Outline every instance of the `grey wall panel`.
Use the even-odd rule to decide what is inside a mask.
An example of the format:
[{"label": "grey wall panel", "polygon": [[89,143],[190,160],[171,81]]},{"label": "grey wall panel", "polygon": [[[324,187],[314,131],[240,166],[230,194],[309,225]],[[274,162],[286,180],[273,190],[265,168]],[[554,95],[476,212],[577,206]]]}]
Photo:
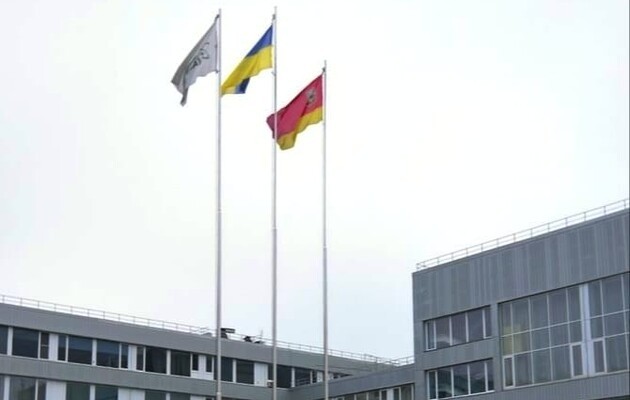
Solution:
[{"label": "grey wall panel", "polygon": [[463,344],[447,348],[425,352],[422,357],[422,366],[424,370],[434,369],[443,366],[451,365],[485,359],[489,359],[494,357],[496,352],[496,340],[490,339]]},{"label": "grey wall panel", "polygon": [[[400,386],[413,383],[414,379],[414,365],[410,365],[361,376],[357,376],[342,378],[329,382],[329,388],[330,398],[343,395]],[[315,400],[323,398],[323,383],[313,384],[314,385],[301,386],[290,390],[291,400]]]},{"label": "grey wall panel", "polygon": [[[0,324],[27,328],[49,332],[69,334],[94,338],[99,338],[133,344],[145,345],[204,354],[216,354],[216,338],[209,336],[172,331],[104,320],[4,304],[0,304]],[[271,346],[245,342],[238,340],[223,340],[222,353],[226,357],[236,358],[268,363],[272,363]],[[278,360],[279,364],[287,365],[319,370],[323,369],[323,355],[279,348],[278,353]],[[329,359],[331,371],[352,374],[369,372],[375,368],[374,363],[331,356]]]}]

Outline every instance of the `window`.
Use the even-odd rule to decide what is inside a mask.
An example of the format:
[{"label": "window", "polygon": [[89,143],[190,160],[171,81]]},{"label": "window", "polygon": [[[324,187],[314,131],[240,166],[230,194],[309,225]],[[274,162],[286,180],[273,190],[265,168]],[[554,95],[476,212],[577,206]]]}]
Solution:
[{"label": "window", "polygon": [[[233,382],[233,359],[231,358],[225,357],[221,357],[221,380],[224,381]],[[216,380],[216,375],[215,378]]]},{"label": "window", "polygon": [[162,373],[165,374],[166,372],[166,350],[161,348],[149,347],[144,347],[145,365],[145,371],[150,372]]},{"label": "window", "polygon": [[199,369],[199,358],[198,354],[192,354],[192,365],[191,369],[194,371],[198,371]]},{"label": "window", "polygon": [[[206,355],[206,372],[211,373],[213,372],[214,357],[209,355]],[[216,375],[215,378],[216,380]]]},{"label": "window", "polygon": [[118,400],[118,388],[111,386],[104,386],[96,385],[95,390],[95,400]]},{"label": "window", "polygon": [[144,358],[145,348],[141,346],[137,346],[136,351],[136,369],[139,370],[143,371],[144,369]]},{"label": "window", "polygon": [[20,377],[10,377],[9,392],[9,400],[36,400],[36,391],[37,383],[36,379],[32,378]]},{"label": "window", "polygon": [[432,350],[469,342],[476,341],[491,337],[491,330],[490,307],[486,307],[426,321],[425,324],[425,350]]},{"label": "window", "polygon": [[120,362],[120,367],[123,368],[127,369],[128,367],[128,360],[129,346],[126,344],[121,344],[120,347],[121,351]]},{"label": "window", "polygon": [[240,360],[236,360],[236,382],[241,383],[250,384],[254,384],[254,363],[250,361]]},{"label": "window", "polygon": [[120,356],[119,351],[120,347],[119,343],[110,341],[102,340],[97,340],[97,365],[107,367],[118,368]]},{"label": "window", "polygon": [[170,366],[171,370],[170,372],[172,375],[189,376],[191,375],[191,354],[186,352],[175,351],[171,350],[171,361]]},{"label": "window", "polygon": [[88,338],[72,336],[68,336],[68,362],[78,363],[85,364],[92,364],[92,339]]},{"label": "window", "polygon": [[67,357],[67,336],[65,335],[59,335],[58,338],[58,360],[61,361],[66,361]]},{"label": "window", "polygon": [[492,364],[492,360],[483,360],[476,362],[445,367],[434,370],[427,371],[426,375],[427,383],[427,394],[429,399],[435,399],[448,398],[480,393],[486,393],[494,390]]},{"label": "window", "polygon": [[190,396],[189,394],[179,393],[170,393],[170,400],[190,400]]},{"label": "window", "polygon": [[306,385],[311,383],[311,377],[310,370],[302,368],[297,368],[296,366],[295,371],[295,386],[297,386]]},{"label": "window", "polygon": [[7,348],[8,332],[8,328],[5,326],[0,326],[0,354],[7,354]]},{"label": "window", "polygon": [[49,334],[41,331],[40,336],[40,346],[39,357],[43,359],[48,359],[49,357]]},{"label": "window", "polygon": [[[282,388],[291,388],[291,367],[281,365],[277,365],[277,387]],[[273,367],[271,364],[269,367],[269,376],[271,380],[273,376],[272,371]]]},{"label": "window", "polygon": [[66,385],[66,400],[90,400],[90,385],[81,383],[68,382]]},{"label": "window", "polygon": [[145,400],[166,400],[166,392],[152,391],[147,390],[146,392],[145,390]]},{"label": "window", "polygon": [[501,350],[503,359],[504,387],[523,386],[629,369],[628,356],[628,340],[629,326],[623,320],[628,319],[629,307],[624,298],[629,290],[623,283],[629,274],[622,274],[589,283],[553,291],[501,304],[499,308],[501,332]]},{"label": "window", "polygon": [[34,330],[19,328],[13,328],[12,355],[25,357],[38,358],[39,342],[39,332]]}]

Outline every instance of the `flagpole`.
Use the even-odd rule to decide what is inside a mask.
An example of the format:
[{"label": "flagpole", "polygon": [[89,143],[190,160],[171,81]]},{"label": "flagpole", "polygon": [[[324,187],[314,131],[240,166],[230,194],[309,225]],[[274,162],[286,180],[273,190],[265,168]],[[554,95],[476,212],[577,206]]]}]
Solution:
[{"label": "flagpole", "polygon": [[322,252],[323,284],[323,330],[324,358],[324,400],[329,400],[329,379],[328,375],[329,371],[328,346],[328,282],[327,247],[327,153],[326,130],[327,122],[326,117],[327,105],[326,101],[327,87],[327,63],[325,59],[322,71],[323,85],[323,97],[322,101],[323,107],[323,118],[322,153],[322,214],[322,241],[323,245]]},{"label": "flagpole", "polygon": [[277,132],[278,128],[277,113],[277,25],[277,7],[274,7],[274,12],[272,22],[273,46],[273,109],[274,115],[273,130],[272,153],[272,400],[277,400],[277,240],[276,209],[277,181]]},{"label": "flagpole", "polygon": [[221,283],[222,245],[222,220],[221,197],[221,68],[221,9],[219,9],[217,20],[218,25],[217,30],[218,35],[217,46],[217,103],[216,164],[216,219],[215,223],[216,227],[216,295],[216,342],[217,364],[216,369],[217,373],[216,390],[216,400],[222,400],[221,369],[222,359],[221,336]]}]

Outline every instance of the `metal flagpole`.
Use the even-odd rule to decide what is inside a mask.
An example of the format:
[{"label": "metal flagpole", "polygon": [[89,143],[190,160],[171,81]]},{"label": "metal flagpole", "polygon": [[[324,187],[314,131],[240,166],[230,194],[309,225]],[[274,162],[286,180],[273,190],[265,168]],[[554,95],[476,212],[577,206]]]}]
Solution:
[{"label": "metal flagpole", "polygon": [[219,9],[217,31],[218,35],[217,46],[217,113],[216,153],[216,219],[215,223],[216,227],[216,327],[216,340],[217,364],[216,369],[217,373],[216,388],[216,400],[222,400],[221,383],[221,358],[222,354],[221,343],[221,277],[222,251],[222,236],[221,238],[222,226],[221,193],[221,68],[221,9]]},{"label": "metal flagpole", "polygon": [[322,71],[323,85],[322,84],[323,97],[322,101],[323,107],[322,164],[322,199],[323,203],[322,208],[322,241],[323,245],[322,254],[323,282],[323,332],[324,354],[324,400],[329,400],[329,379],[328,375],[329,371],[328,348],[328,304],[327,291],[328,293],[327,280],[328,276],[327,265],[327,184],[326,180],[327,176],[327,157],[326,128],[327,122],[326,118],[327,102],[326,104],[327,63],[325,59]]},{"label": "metal flagpole", "polygon": [[276,204],[277,184],[276,180],[277,162],[277,132],[278,128],[277,113],[277,25],[277,7],[274,7],[274,12],[272,20],[273,48],[273,110],[274,114],[272,152],[272,400],[277,400],[277,236],[276,213]]}]

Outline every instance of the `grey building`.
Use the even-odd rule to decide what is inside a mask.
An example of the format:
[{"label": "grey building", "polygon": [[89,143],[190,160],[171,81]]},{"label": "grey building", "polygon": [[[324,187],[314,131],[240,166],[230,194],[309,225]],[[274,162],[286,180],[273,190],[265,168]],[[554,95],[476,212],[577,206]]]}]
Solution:
[{"label": "grey building", "polygon": [[[629,398],[630,321],[629,286],[629,214],[628,201],[585,213],[421,263],[413,275],[414,356],[401,360],[388,360],[372,356],[330,351],[330,397],[335,400],[411,400],[468,397],[491,399],[592,399]],[[0,295],[0,400],[212,400],[216,381],[215,335],[207,329]],[[260,400],[271,399],[269,384],[271,357],[269,342],[261,338],[228,333],[222,343],[222,386],[225,399]],[[278,354],[279,400],[320,400],[323,396],[323,360],[320,348],[281,342]]]}]

